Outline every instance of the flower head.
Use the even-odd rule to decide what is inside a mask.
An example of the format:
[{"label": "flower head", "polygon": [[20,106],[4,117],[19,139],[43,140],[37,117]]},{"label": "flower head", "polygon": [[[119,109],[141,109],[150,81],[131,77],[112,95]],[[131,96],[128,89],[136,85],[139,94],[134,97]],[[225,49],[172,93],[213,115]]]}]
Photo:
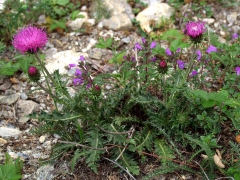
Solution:
[{"label": "flower head", "polygon": [[235,32],[232,36],[232,39],[237,39],[238,38],[238,34],[236,33]]},{"label": "flower head", "polygon": [[190,75],[192,77],[198,74],[199,73],[195,70],[193,70]]},{"label": "flower head", "polygon": [[165,52],[169,57],[170,55],[171,57],[172,53],[168,47]]},{"label": "flower head", "polygon": [[215,46],[211,45],[207,48],[206,52],[209,54],[212,52],[217,52],[217,48]]},{"label": "flower head", "polygon": [[146,39],[144,38],[142,38],[142,43],[146,43]]},{"label": "flower head", "polygon": [[161,74],[163,74],[167,73],[168,69],[167,63],[163,60],[161,60],[159,64],[159,65],[158,69]]},{"label": "flower head", "polygon": [[152,57],[151,60],[151,62],[154,62],[158,59],[156,57]]},{"label": "flower head", "polygon": [[152,49],[156,47],[156,42],[154,40],[150,45],[150,49]]},{"label": "flower head", "polygon": [[38,70],[35,66],[30,66],[28,69],[28,75],[30,79],[31,80],[35,82],[37,82],[40,78],[40,74]]},{"label": "flower head", "polygon": [[82,71],[78,69],[76,69],[75,74],[75,76],[81,77],[82,75]]},{"label": "flower head", "polygon": [[138,43],[135,44],[135,49],[142,50],[143,49],[142,46]]},{"label": "flower head", "polygon": [[82,61],[86,60],[85,59],[83,55],[81,55],[79,60]]},{"label": "flower head", "polygon": [[196,51],[197,57],[198,62],[201,58],[202,56],[202,55],[200,50],[198,50]]},{"label": "flower head", "polygon": [[77,86],[83,84],[84,82],[82,78],[74,78],[73,81],[74,86]]},{"label": "flower head", "polygon": [[176,52],[179,53],[181,50],[181,48],[177,48]]},{"label": "flower head", "polygon": [[183,61],[179,60],[177,60],[178,67],[181,69],[184,69],[185,67],[185,63]]},{"label": "flower head", "polygon": [[185,34],[189,36],[194,44],[200,43],[202,39],[202,34],[206,31],[205,27],[205,23],[203,22],[197,21],[199,22],[188,22],[185,27],[184,32]]},{"label": "flower head", "polygon": [[76,67],[76,64],[69,64],[69,68],[71,69],[72,67]]},{"label": "flower head", "polygon": [[235,69],[237,76],[240,76],[240,66],[236,67]]},{"label": "flower head", "polygon": [[38,50],[43,48],[47,42],[48,39],[47,36],[46,32],[42,29],[41,29],[30,25],[20,30],[14,35],[12,45],[13,43],[14,48],[21,52],[23,54],[27,52],[32,53],[36,53]]}]

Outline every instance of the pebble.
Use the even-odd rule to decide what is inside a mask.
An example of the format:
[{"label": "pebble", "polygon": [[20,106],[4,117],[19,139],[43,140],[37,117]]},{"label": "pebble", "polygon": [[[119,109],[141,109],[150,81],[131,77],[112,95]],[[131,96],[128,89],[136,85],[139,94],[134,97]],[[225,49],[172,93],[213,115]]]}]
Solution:
[{"label": "pebble", "polygon": [[40,137],[39,140],[40,143],[44,143],[46,139],[46,135],[45,137],[44,135]]},{"label": "pebble", "polygon": [[7,140],[6,140],[2,138],[0,138],[0,145],[3,145],[7,143]]},{"label": "pebble", "polygon": [[25,92],[24,92],[20,94],[21,99],[24,100],[28,99],[28,97]]}]

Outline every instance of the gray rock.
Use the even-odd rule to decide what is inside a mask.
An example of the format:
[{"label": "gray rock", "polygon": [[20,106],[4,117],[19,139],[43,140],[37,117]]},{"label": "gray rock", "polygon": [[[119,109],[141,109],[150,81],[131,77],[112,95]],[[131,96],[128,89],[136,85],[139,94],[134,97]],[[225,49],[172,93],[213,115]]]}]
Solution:
[{"label": "gray rock", "polygon": [[37,24],[42,25],[42,24],[46,24],[46,17],[43,13],[43,15],[40,15],[38,19]]},{"label": "gray rock", "polygon": [[22,100],[26,100],[28,97],[25,92],[24,92],[20,94],[20,96]]},{"label": "gray rock", "polygon": [[31,100],[19,100],[17,104],[18,106],[18,108],[20,108],[22,112],[20,117],[19,122],[24,123],[26,123],[29,119],[30,118],[24,116],[31,114],[29,113],[31,113],[35,111],[39,111],[40,107],[40,105]]},{"label": "gray rock", "polygon": [[0,96],[0,104],[3,104],[10,105],[16,102],[19,98],[19,94],[17,93],[14,94],[2,96]]},{"label": "gray rock", "polygon": [[95,49],[97,48],[90,50],[89,57],[93,59],[100,60],[101,59],[103,54],[102,53],[101,49]]},{"label": "gray rock", "polygon": [[53,178],[53,174],[54,166],[48,164],[43,166],[42,166],[37,170],[36,174],[37,178],[35,179],[40,180],[52,180]]},{"label": "gray rock", "polygon": [[165,19],[169,19],[173,14],[174,13],[174,9],[172,7],[165,3],[154,3],[142,11],[137,15],[136,20],[140,22],[140,25],[142,29],[148,31],[146,32],[151,32],[152,30],[150,27],[150,22],[152,21],[159,22],[160,19],[161,21],[161,18]]},{"label": "gray rock", "polygon": [[0,86],[0,90],[3,90],[4,91],[10,88],[12,84],[10,80],[6,79],[5,79],[4,83],[1,85]]},{"label": "gray rock", "polygon": [[21,131],[19,129],[6,127],[0,127],[0,136],[2,137],[6,137],[4,138],[9,137],[18,137],[16,136],[20,135]]},{"label": "gray rock", "polygon": [[233,23],[236,22],[238,14],[237,12],[232,12],[232,13],[227,15],[227,20],[229,23],[229,25],[235,24]]},{"label": "gray rock", "polygon": [[52,59],[54,54],[56,54],[58,50],[55,48],[52,48],[48,49],[45,53],[46,55],[46,59]]},{"label": "gray rock", "polygon": [[125,14],[122,13],[122,14],[112,16],[110,19],[104,19],[102,22],[104,27],[109,28],[107,29],[118,30],[128,29],[132,27],[132,23],[130,18]]}]

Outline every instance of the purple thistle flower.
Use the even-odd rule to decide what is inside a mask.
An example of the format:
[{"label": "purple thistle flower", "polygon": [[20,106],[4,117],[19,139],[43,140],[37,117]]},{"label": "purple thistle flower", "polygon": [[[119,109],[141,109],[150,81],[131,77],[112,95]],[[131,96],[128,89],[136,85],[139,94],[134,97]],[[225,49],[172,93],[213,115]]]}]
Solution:
[{"label": "purple thistle flower", "polygon": [[72,67],[76,67],[76,64],[69,64],[69,68],[71,69]]},{"label": "purple thistle flower", "polygon": [[169,56],[173,55],[172,54],[172,53],[169,48],[167,48],[165,53]]},{"label": "purple thistle flower", "polygon": [[195,70],[193,70],[190,75],[192,77],[198,74],[199,73]]},{"label": "purple thistle flower", "polygon": [[185,31],[184,29],[185,34],[191,37],[191,38],[195,38],[201,36],[206,30],[204,26],[205,26],[205,23],[203,22],[197,21],[199,22],[188,22],[185,27]]},{"label": "purple thistle flower", "polygon": [[73,81],[74,86],[77,86],[83,84],[84,82],[82,78],[74,78]]},{"label": "purple thistle flower", "polygon": [[232,36],[232,39],[237,39],[238,38],[238,34],[236,33],[235,32]]},{"label": "purple thistle flower", "polygon": [[236,67],[235,69],[237,76],[240,76],[240,66]]},{"label": "purple thistle flower", "polygon": [[177,60],[178,67],[183,70],[185,67],[185,63],[183,61],[179,60]]},{"label": "purple thistle flower", "polygon": [[197,57],[198,62],[201,58],[202,56],[202,55],[200,50],[198,50],[196,51]]},{"label": "purple thistle flower", "polygon": [[142,46],[138,43],[135,44],[135,49],[142,50]]},{"label": "purple thistle flower", "polygon": [[80,59],[78,60],[83,61],[85,60],[85,59],[83,55],[80,55]]},{"label": "purple thistle flower", "polygon": [[156,42],[154,40],[150,45],[150,49],[152,49],[156,47]]},{"label": "purple thistle flower", "polygon": [[181,50],[181,48],[177,48],[176,53],[179,53]]},{"label": "purple thistle flower", "polygon": [[217,52],[217,48],[215,46],[211,45],[210,45],[206,51],[209,55],[211,52]]},{"label": "purple thistle flower", "polygon": [[75,76],[81,77],[82,75],[82,71],[78,69],[76,69],[75,74]]},{"label": "purple thistle flower", "polygon": [[146,39],[144,38],[142,38],[142,43],[146,43]]},{"label": "purple thistle flower", "polygon": [[42,29],[28,25],[30,26],[25,27],[20,30],[14,35],[12,45],[13,43],[14,48],[21,52],[23,54],[27,52],[32,53],[36,53],[38,50],[43,48],[44,47],[48,40],[46,32]]}]

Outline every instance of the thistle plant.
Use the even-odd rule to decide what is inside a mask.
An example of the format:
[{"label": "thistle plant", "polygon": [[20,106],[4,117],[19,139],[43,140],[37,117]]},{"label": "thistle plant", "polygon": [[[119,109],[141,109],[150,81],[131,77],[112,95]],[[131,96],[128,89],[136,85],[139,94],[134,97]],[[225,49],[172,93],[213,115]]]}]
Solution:
[{"label": "thistle plant", "polygon": [[[188,22],[183,31],[176,31],[170,30],[164,34],[161,40],[167,40],[169,47],[163,49],[159,39],[142,38],[132,48],[118,53],[116,43],[113,38],[105,39],[100,39],[96,47],[112,49],[114,55],[110,61],[116,68],[114,73],[94,75],[91,71],[91,67],[88,63],[87,58],[83,56],[79,57],[79,64],[69,64],[69,68],[75,71],[74,75],[70,77],[77,92],[72,98],[68,93],[65,86],[66,82],[61,80],[61,75],[57,72],[50,74],[45,67],[43,62],[38,56],[38,52],[45,44],[48,38],[44,30],[30,26],[26,27],[13,37],[13,46],[22,53],[34,55],[37,60],[37,64],[30,64],[27,75],[49,94],[57,104],[63,104],[61,111],[57,109],[49,114],[43,112],[29,116],[45,123],[33,131],[38,134],[44,133],[59,134],[61,138],[53,150],[53,156],[59,154],[60,151],[67,152],[74,152],[71,162],[72,171],[80,156],[97,173],[98,163],[102,158],[108,160],[125,171],[134,175],[140,175],[139,161],[145,161],[147,155],[159,159],[160,169],[156,174],[181,170],[197,173],[189,167],[195,166],[191,162],[200,152],[205,151],[208,156],[212,155],[214,148],[219,146],[208,146],[207,141],[203,146],[199,137],[209,137],[213,138],[221,133],[220,127],[226,120],[230,120],[236,130],[240,129],[239,120],[240,104],[239,95],[240,61],[239,57],[240,49],[236,43],[229,45],[219,43],[215,35],[207,30],[203,22]],[[181,161],[188,162],[179,152],[191,147],[194,152],[188,165],[182,165]],[[216,168],[214,162],[209,159],[208,164],[204,160],[200,162],[202,168],[212,167],[206,172],[212,174]],[[48,86],[44,88],[39,81],[39,74],[44,76]],[[174,32],[178,35],[172,39]],[[190,42],[186,40],[186,36],[190,38]],[[199,145],[202,149],[195,149]]]}]

